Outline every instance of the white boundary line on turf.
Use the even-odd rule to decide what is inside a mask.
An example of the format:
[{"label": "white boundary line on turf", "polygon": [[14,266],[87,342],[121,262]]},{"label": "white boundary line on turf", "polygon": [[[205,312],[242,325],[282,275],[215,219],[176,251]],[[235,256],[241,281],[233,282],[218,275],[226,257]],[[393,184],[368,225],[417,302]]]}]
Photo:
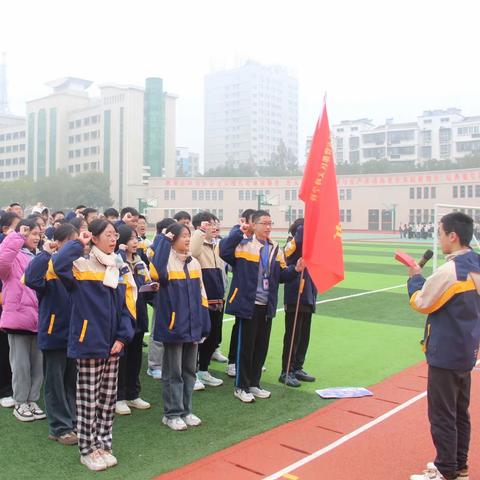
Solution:
[{"label": "white boundary line on turf", "polygon": [[[402,287],[405,287],[405,284],[401,284],[395,286],[369,291],[359,293],[345,296],[322,300],[316,302],[317,305],[336,301],[343,300],[356,297],[372,294],[386,291]],[[223,323],[234,321],[235,317],[229,316],[223,319]],[[284,310],[283,308],[276,309],[276,312],[280,312]],[[150,332],[146,332],[144,336],[150,336]]]},{"label": "white boundary line on turf", "polygon": [[[323,448],[318,450],[302,459],[267,477],[264,477],[264,480],[276,480],[291,472],[300,468],[310,462],[329,452],[382,422],[392,416],[407,408],[413,404],[427,396],[427,390],[416,396],[357,429]],[[480,363],[480,359],[475,364],[477,365]]]}]

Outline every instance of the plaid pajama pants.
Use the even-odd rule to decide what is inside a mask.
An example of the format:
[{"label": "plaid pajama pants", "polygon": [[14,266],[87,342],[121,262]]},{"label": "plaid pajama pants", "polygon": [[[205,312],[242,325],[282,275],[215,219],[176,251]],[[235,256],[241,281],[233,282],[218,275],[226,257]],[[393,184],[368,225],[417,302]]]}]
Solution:
[{"label": "plaid pajama pants", "polygon": [[79,448],[81,455],[87,455],[98,449],[112,451],[112,432],[117,394],[117,385],[119,361],[119,356],[111,356],[106,359],[77,359],[78,372],[76,398],[77,414],[77,432]]}]

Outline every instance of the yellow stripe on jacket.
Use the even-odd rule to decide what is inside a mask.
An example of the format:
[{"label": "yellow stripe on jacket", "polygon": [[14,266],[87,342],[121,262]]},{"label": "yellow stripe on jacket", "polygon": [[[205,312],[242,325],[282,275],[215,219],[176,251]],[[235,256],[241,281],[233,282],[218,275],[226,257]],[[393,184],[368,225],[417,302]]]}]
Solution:
[{"label": "yellow stripe on jacket", "polygon": [[415,291],[410,300],[410,305],[417,311],[424,314],[429,314],[434,312],[438,310],[454,296],[460,293],[463,293],[469,291],[476,290],[476,286],[472,279],[469,279],[465,281],[459,281],[447,288],[443,294],[431,305],[427,307],[423,308],[418,306],[416,302],[418,296],[421,290]]}]

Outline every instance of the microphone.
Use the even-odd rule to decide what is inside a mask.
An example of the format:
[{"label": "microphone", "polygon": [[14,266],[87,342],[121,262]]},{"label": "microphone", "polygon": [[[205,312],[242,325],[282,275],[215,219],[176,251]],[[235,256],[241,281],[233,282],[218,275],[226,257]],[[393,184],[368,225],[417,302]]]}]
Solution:
[{"label": "microphone", "polygon": [[418,265],[421,267],[419,268],[423,268],[428,261],[433,257],[433,251],[429,249],[427,250],[426,250],[422,257],[418,263]]}]

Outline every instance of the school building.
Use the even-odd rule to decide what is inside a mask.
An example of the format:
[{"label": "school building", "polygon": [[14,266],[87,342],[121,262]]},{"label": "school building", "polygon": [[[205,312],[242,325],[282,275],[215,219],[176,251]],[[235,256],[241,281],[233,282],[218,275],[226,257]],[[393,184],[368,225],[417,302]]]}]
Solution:
[{"label": "school building", "polygon": [[[338,186],[340,217],[344,230],[368,231],[397,231],[400,224],[433,222],[435,204],[450,204],[468,207],[464,210],[480,223],[480,210],[472,208],[480,206],[480,168],[469,169],[385,174],[350,175],[338,175]],[[150,205],[146,210],[150,222],[155,222],[165,217],[172,216],[177,210],[187,210],[193,215],[202,210],[212,211],[221,221],[224,227],[230,227],[237,223],[240,214],[244,209],[261,207],[270,211],[273,218],[275,230],[284,231],[295,219],[304,215],[304,205],[298,196],[302,177],[277,177],[271,178],[249,177],[216,178],[212,177],[192,178],[151,178],[144,198],[138,200],[143,205]]]}]

